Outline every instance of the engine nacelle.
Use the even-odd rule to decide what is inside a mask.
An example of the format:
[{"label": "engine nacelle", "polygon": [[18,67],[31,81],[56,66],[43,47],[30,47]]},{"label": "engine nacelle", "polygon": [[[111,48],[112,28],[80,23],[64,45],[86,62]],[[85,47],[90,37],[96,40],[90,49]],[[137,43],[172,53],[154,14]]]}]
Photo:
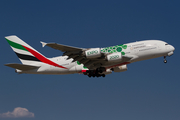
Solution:
[{"label": "engine nacelle", "polygon": [[106,75],[108,74],[111,74],[112,72],[112,70],[110,69],[105,69],[107,70],[102,73]]},{"label": "engine nacelle", "polygon": [[119,66],[112,69],[114,72],[122,72],[127,71],[127,65],[121,65],[123,66]]},{"label": "engine nacelle", "polygon": [[113,53],[108,55],[107,55],[106,59],[110,62],[115,62],[123,60],[122,59],[122,54],[120,53]]},{"label": "engine nacelle", "polygon": [[93,49],[86,50],[85,53],[86,57],[89,58],[96,58],[101,57],[101,49],[99,48],[91,48]]}]

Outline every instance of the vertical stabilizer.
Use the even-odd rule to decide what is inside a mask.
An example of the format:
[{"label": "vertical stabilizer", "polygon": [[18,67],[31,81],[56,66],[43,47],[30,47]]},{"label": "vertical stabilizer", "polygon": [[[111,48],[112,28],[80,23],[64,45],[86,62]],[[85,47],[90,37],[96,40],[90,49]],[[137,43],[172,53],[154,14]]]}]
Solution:
[{"label": "vertical stabilizer", "polygon": [[14,35],[10,36],[5,37],[7,41],[13,50],[19,58],[22,63],[22,64],[31,65],[35,65],[39,66],[40,61],[41,63],[50,65],[61,68],[67,69],[67,68],[60,65],[50,60],[37,51],[29,45],[22,40],[16,36]]},{"label": "vertical stabilizer", "polygon": [[23,65],[24,64],[29,64],[33,62],[41,62],[40,59],[38,59],[39,56],[43,57],[45,57],[29,45],[19,38],[17,36],[13,35],[11,36],[9,36],[5,37],[7,41],[13,50],[19,58]]}]

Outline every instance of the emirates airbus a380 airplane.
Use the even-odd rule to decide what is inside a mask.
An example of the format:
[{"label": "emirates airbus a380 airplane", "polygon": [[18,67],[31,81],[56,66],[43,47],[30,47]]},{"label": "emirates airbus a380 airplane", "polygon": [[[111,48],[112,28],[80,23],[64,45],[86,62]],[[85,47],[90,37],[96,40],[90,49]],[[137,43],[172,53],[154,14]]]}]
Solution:
[{"label": "emirates airbus a380 airplane", "polygon": [[127,64],[139,61],[160,57],[164,57],[164,63],[167,63],[166,56],[172,56],[175,48],[171,45],[163,41],[157,40],[147,40],[136,42],[119,45],[109,47],[101,48],[81,48],[75,47],[54,43],[47,43],[41,42],[43,47],[47,46],[64,52],[62,56],[55,57],[51,58],[48,58],[44,56],[29,45],[16,36],[13,35],[5,37],[7,41],[16,54],[19,58],[22,64],[12,63],[4,65],[14,68],[17,73],[40,74],[68,74],[81,73],[90,77],[101,77],[99,76],[106,77],[104,76],[113,72],[122,72],[127,70]]}]

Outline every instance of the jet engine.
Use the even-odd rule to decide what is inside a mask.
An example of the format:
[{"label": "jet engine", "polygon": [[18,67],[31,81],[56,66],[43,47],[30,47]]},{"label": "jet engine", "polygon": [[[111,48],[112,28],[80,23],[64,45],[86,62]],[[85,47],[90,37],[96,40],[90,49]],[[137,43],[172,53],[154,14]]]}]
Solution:
[{"label": "jet engine", "polygon": [[101,49],[99,48],[93,48],[85,51],[85,56],[88,58],[96,58],[101,57]]},{"label": "jet engine", "polygon": [[112,70],[110,69],[106,69],[105,73],[104,71],[103,73],[107,75],[107,74],[111,74],[112,72]]},{"label": "jet engine", "polygon": [[115,62],[123,60],[122,59],[122,54],[120,53],[113,53],[108,55],[107,54],[106,59],[110,62]]},{"label": "jet engine", "polygon": [[122,72],[127,71],[127,65],[123,65],[119,66],[111,69],[115,72]]}]

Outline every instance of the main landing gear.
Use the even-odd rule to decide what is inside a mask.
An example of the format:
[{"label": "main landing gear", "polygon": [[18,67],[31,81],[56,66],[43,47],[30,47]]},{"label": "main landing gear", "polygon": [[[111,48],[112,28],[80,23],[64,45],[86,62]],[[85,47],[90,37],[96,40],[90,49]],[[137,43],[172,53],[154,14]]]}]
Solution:
[{"label": "main landing gear", "polygon": [[85,71],[87,72],[83,74],[86,75],[89,77],[105,77],[105,74],[102,73],[105,71],[105,68],[98,68],[95,70],[91,70]]},{"label": "main landing gear", "polygon": [[166,56],[164,56],[164,63],[167,63]]},{"label": "main landing gear", "polygon": [[93,75],[89,74],[88,76],[89,78],[94,77],[105,77],[105,74],[91,74]]}]

